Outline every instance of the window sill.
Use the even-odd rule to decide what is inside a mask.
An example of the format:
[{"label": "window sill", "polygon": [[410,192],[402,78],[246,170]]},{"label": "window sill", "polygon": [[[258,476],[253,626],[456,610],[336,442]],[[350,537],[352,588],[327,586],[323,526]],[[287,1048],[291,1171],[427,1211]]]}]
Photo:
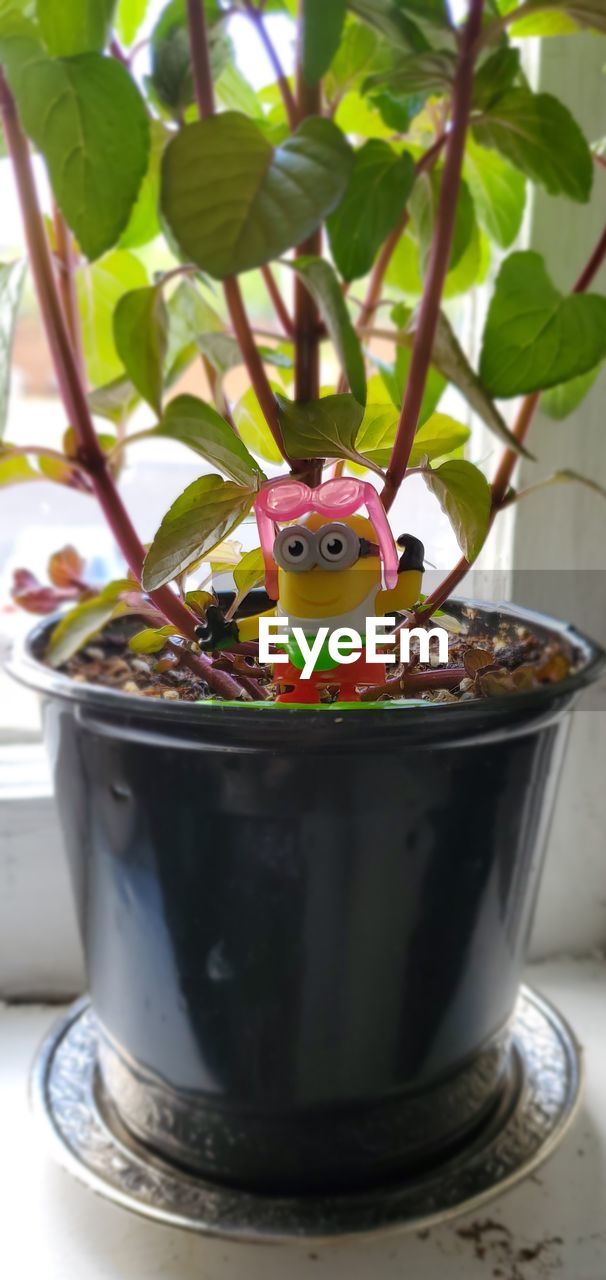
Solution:
[{"label": "window sill", "polygon": [[[583,1105],[574,1125],[554,1157],[514,1191],[490,1203],[485,1211],[432,1230],[426,1237],[404,1236],[366,1242],[289,1247],[233,1245],[225,1241],[207,1240],[149,1223],[94,1197],[49,1162],[42,1138],[29,1120],[25,1081],[37,1044],[58,1012],[49,1006],[5,1006],[0,1012],[0,1131],[4,1140],[0,1179],[3,1228],[0,1240],[0,1273],[13,1276],[44,1276],[45,1280],[62,1280],[68,1274],[84,1280],[199,1280],[202,1275],[224,1280],[301,1280],[321,1273],[328,1280],[400,1280],[406,1275],[418,1280],[494,1280],[603,1280],[606,1268],[606,1233],[603,1210],[606,1182],[606,1031],[602,1014],[606,995],[606,964],[565,960],[530,967],[527,979],[552,999],[571,1022],[586,1050],[587,1079]],[[509,1231],[507,1249],[498,1243],[505,1233],[488,1231],[483,1237],[484,1257],[477,1244],[461,1235],[461,1230],[475,1222],[499,1223]]]}]

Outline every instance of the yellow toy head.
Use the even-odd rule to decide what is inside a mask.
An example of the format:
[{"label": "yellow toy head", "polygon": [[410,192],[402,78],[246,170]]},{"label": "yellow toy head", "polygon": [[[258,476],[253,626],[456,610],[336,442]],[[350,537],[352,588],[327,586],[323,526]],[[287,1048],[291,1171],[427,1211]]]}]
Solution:
[{"label": "yellow toy head", "polygon": [[350,612],[381,587],[381,558],[371,521],[356,514],[336,521],[313,511],[300,522],[286,526],[277,534],[274,546],[274,556],[278,564],[278,588],[281,608],[290,616],[304,618],[338,616]]}]

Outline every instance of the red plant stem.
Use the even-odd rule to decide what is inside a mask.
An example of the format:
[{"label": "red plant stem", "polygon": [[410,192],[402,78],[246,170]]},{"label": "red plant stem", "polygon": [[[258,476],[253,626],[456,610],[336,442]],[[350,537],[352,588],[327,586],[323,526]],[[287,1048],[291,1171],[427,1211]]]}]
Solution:
[{"label": "red plant stem", "polygon": [[[295,343],[295,364],[294,393],[296,402],[305,403],[318,399],[320,394],[320,365],[322,328],[318,308],[299,275],[295,279],[294,333]],[[297,55],[295,76],[297,109],[299,122],[311,116],[321,115],[322,95],[320,82],[309,84],[303,75],[302,54],[303,32],[306,18],[305,9],[305,0],[298,0],[297,11]],[[320,256],[322,252],[322,230],[319,226],[297,249],[297,256]],[[303,464],[308,482],[312,487],[321,483],[324,459],[318,458]]]},{"label": "red plant stem", "polygon": [[411,696],[424,691],[434,689],[449,689],[458,687],[467,674],[465,667],[454,667],[428,671],[420,671],[388,680],[382,685],[369,687],[367,694],[362,695],[363,700],[374,700],[382,694]]},{"label": "red plant stem", "polygon": [[204,8],[204,0],[187,0],[187,14],[190,39],[192,66],[196,98],[201,119],[209,118],[215,111],[214,91]]},{"label": "red plant stem", "polygon": [[[401,218],[396,226],[385,241],[374,265],[369,281],[366,295],[356,327],[359,333],[363,332],[371,322],[380,301],[385,277],[393,256],[409,220],[409,213],[406,207]],[[419,160],[416,166],[416,175],[429,171],[435,164],[447,140],[447,134],[443,133]]]},{"label": "red plant stem", "polygon": [[[320,389],[320,326],[318,309],[303,281],[297,276],[295,282],[295,399],[300,402],[310,401],[318,398]],[[303,74],[301,52],[303,29],[305,18],[305,0],[298,0],[298,51],[296,73],[296,86],[298,117],[300,121],[308,117],[321,114],[321,83],[309,84]],[[322,233],[319,227],[297,250],[297,256],[319,256],[322,251]]]},{"label": "red plant stem", "polygon": [[261,268],[261,272],[269,295],[272,302],[278,318],[286,336],[291,337],[294,331],[293,322],[288,311],[270,267],[266,265]]},{"label": "red plant stem", "polygon": [[[102,511],[130,570],[139,583],[144,557],[144,550],[108,469],[105,456],[98,442],[84,389],[80,379],[55,279],[49,247],[38,203],[27,140],[21,128],[12,96],[0,71],[0,108],[8,152],[12,162],[23,220],[29,259],[43,322],[64,407],[78,443],[78,462],[89,476]],[[163,615],[187,638],[195,638],[196,619],[167,586],[151,594],[151,598]],[[225,689],[225,677],[219,673],[218,679],[210,660],[200,657],[206,682],[219,693]],[[239,697],[243,691],[232,681],[229,697]]]},{"label": "red plant stem", "polygon": [[130,67],[130,60],[129,58],[122,49],[118,41],[114,36],[110,42],[109,49],[113,57],[129,70]]},{"label": "red plant stem", "polygon": [[290,460],[285,448],[279,422],[277,404],[264,368],[263,362],[259,354],[244,306],[241,290],[236,277],[230,277],[223,282],[225,296],[235,336],[245,365],[262,412],[278,449],[294,471],[298,465]]},{"label": "red plant stem", "polygon": [[396,249],[409,221],[409,212],[406,208],[396,226],[385,240],[371,272],[366,295],[362,307],[356,327],[359,333],[363,332],[371,323],[380,301],[386,274]]},{"label": "red plant stem", "polygon": [[[507,495],[519,456],[513,449],[506,449],[502,456],[493,481],[491,511],[487,536],[496,516],[507,502]],[[427,599],[415,618],[416,623],[427,621],[445,602],[463,579],[470,566],[466,558],[462,557],[436,590]],[[583,293],[591,284],[606,259],[606,226],[573,288],[572,293]],[[537,391],[526,396],[522,402],[512,433],[520,444],[524,443],[540,400],[541,392]]]},{"label": "red plant stem", "polygon": [[452,126],[448,138],[437,220],[412,354],[409,376],[396,436],[382,497],[385,508],[389,511],[406,471],[417,425],[429,369],[444,284],[448,269],[453,237],[467,130],[472,101],[475,58],[474,47],[481,28],[484,0],[471,0],[469,16],[462,36],[453,95]]},{"label": "red plant stem", "polygon": [[235,680],[226,672],[216,668],[209,658],[201,654],[195,654],[182,646],[173,645],[169,641],[169,646],[178,656],[180,661],[185,665],[214,691],[229,700],[241,700],[244,686]]},{"label": "red plant stem", "polygon": [[274,71],[279,90],[283,101],[290,128],[294,130],[298,121],[297,105],[290,86],[275,48],[266,28],[262,11],[254,5],[251,0],[243,0],[246,13],[253,23]]},{"label": "red plant stem", "polygon": [[53,223],[56,242],[56,254],[55,259],[58,269],[59,292],[81,382],[86,386],[86,380],[80,321],[75,283],[75,264],[73,240],[71,233],[59,208],[55,203],[53,207]]},{"label": "red plant stem", "polygon": [[[285,450],[279,422],[277,405],[261,358],[258,353],[244,305],[240,287],[236,277],[230,277],[223,282],[224,292],[232,326],[254,391],[270,431],[278,449],[293,470],[300,469],[299,464],[292,463]],[[187,10],[194,86],[200,118],[207,119],[216,113],[204,8],[204,0],[187,0]]]},{"label": "red plant stem", "polygon": [[584,268],[578,278],[573,289],[573,293],[583,293],[588,289],[602,265],[606,257],[606,228],[605,228],[593,252]]}]

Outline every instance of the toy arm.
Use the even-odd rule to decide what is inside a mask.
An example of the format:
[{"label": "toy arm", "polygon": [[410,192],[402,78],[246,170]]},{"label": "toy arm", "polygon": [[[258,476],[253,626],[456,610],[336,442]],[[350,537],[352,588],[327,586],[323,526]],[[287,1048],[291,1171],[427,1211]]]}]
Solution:
[{"label": "toy arm", "polygon": [[274,607],[265,612],[247,617],[242,618],[237,624],[238,638],[241,642],[258,640],[259,636],[259,622],[260,618],[276,616],[276,608]]},{"label": "toy arm", "polygon": [[222,608],[217,604],[210,604],[207,609],[203,623],[196,630],[196,638],[202,649],[206,651],[229,649],[233,644],[258,639],[259,633],[259,618],[266,616],[273,616],[276,612],[275,607],[263,613],[243,618],[238,622],[232,621],[227,623]]},{"label": "toy arm", "polygon": [[398,538],[397,545],[403,549],[398,568],[398,581],[393,590],[381,591],[377,597],[376,606],[378,615],[385,615],[395,612],[407,612],[418,600],[420,595],[424,570],[424,547],[422,542],[414,536],[406,534]]}]

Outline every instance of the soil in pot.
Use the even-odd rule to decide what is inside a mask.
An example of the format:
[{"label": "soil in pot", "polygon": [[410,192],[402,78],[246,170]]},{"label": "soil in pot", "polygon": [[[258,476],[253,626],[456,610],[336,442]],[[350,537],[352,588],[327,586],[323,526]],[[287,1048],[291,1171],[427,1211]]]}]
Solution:
[{"label": "soil in pot", "polygon": [[[487,629],[484,615],[470,607],[457,608],[459,631],[449,636],[449,663],[441,664],[436,653],[428,664],[420,661],[416,639],[411,642],[411,663],[388,667],[384,686],[362,691],[362,701],[389,700],[412,696],[428,703],[453,703],[513,694],[555,684],[572,674],[579,667],[579,653],[560,638],[540,636],[530,627],[519,625],[501,615],[494,632]],[[96,685],[147,698],[193,702],[209,697],[209,689],[191,661],[191,649],[177,641],[169,641],[161,652],[149,655],[131,650],[129,641],[141,629],[141,620],[130,618],[114,622],[59,670],[77,682]],[[271,668],[260,664],[253,645],[240,646],[241,652],[223,653],[217,664],[240,681],[252,699],[272,701],[276,694]],[[338,688],[328,685],[323,692],[323,700],[330,705],[338,697]]]}]

